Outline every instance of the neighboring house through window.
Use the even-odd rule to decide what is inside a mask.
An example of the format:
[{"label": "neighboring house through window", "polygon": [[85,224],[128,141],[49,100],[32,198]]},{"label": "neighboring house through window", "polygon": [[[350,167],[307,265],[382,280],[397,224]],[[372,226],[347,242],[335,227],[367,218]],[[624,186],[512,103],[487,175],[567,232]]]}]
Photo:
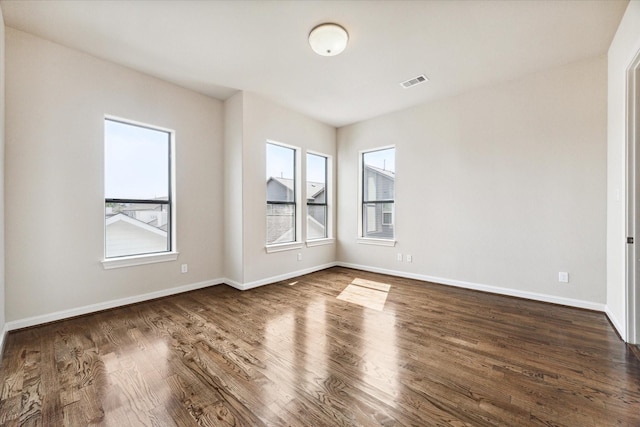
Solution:
[{"label": "neighboring house through window", "polygon": [[297,237],[296,231],[297,217],[296,193],[297,189],[296,182],[296,148],[270,142],[266,143],[266,167],[267,231],[267,245],[272,245],[295,242]]},{"label": "neighboring house through window", "polygon": [[327,165],[328,161],[327,157],[320,155],[311,153],[307,153],[306,183],[307,213],[307,240],[323,239],[328,237],[328,231],[327,226],[328,222],[327,185]]},{"label": "neighboring house through window", "polygon": [[105,258],[112,258],[168,252],[172,251],[172,239],[171,218],[173,213],[172,200],[172,172],[171,168],[172,132],[116,119],[106,118],[105,122]]},{"label": "neighboring house through window", "polygon": [[391,147],[363,152],[361,156],[362,184],[360,197],[362,205],[361,214],[361,237],[366,238],[389,240],[394,240],[395,192],[395,148]]}]

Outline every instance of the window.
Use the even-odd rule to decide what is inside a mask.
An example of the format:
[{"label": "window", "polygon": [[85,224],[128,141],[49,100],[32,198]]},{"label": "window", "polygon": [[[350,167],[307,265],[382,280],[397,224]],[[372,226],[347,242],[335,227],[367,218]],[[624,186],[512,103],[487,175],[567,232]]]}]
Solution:
[{"label": "window", "polygon": [[310,153],[307,153],[307,167],[306,172],[307,184],[306,188],[307,206],[307,239],[310,240],[328,238],[327,221],[328,210],[327,205],[327,157]]},{"label": "window", "polygon": [[267,245],[271,245],[296,242],[296,216],[297,212],[296,199],[296,149],[282,145],[269,142],[266,145],[266,168],[267,174],[266,178],[267,206]]},{"label": "window", "polygon": [[361,163],[362,175],[361,203],[362,201],[361,237],[368,238],[390,240],[394,239],[394,209],[395,187],[395,148],[383,148],[362,153]]},{"label": "window", "polygon": [[105,119],[105,258],[113,258],[170,252],[172,248],[172,201],[171,192],[172,170],[171,166],[172,132],[112,119]]},{"label": "window", "polygon": [[382,225],[393,225],[393,205],[391,204],[385,204],[384,206],[383,204],[382,221]]}]

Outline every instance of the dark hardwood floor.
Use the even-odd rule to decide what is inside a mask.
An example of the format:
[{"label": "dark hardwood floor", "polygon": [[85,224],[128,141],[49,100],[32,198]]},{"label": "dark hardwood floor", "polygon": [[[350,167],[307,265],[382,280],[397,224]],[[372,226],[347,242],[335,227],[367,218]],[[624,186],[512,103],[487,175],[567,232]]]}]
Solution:
[{"label": "dark hardwood floor", "polygon": [[337,267],[245,292],[218,286],[10,333],[7,337],[1,368],[0,425],[218,426],[535,426],[640,426],[640,362],[629,347],[619,339],[603,314]]},{"label": "dark hardwood floor", "polygon": [[640,345],[633,345],[629,344],[629,347],[638,360],[640,361]]}]

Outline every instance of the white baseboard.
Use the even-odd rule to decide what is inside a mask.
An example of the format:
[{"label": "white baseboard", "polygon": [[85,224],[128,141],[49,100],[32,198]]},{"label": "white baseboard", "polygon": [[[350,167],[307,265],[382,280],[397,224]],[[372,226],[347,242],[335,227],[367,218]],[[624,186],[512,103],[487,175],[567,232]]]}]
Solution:
[{"label": "white baseboard", "polygon": [[494,286],[462,281],[406,272],[405,272],[349,263],[339,262],[336,265],[349,268],[413,279],[446,285],[504,295],[568,306],[604,312],[605,310],[605,304],[550,295],[512,289]]},{"label": "white baseboard", "polygon": [[[8,322],[4,326],[5,333],[9,331],[34,326],[109,309],[146,301],[154,299],[221,284],[226,284],[240,290],[247,290],[264,285],[288,279],[328,268],[337,265],[336,263],[330,263],[271,277],[248,283],[240,283],[233,280],[222,278],[210,280],[130,297],[85,306],[17,320]],[[4,335],[0,339],[0,348],[4,342]]]},{"label": "white baseboard", "polygon": [[222,280],[224,280],[224,284],[225,284],[234,288],[238,290],[244,290],[243,286],[241,283],[231,279],[226,278]]},{"label": "white baseboard", "polygon": [[614,315],[614,313],[610,310],[608,306],[605,306],[605,313],[609,320],[612,324],[622,339],[623,339],[626,343],[628,338],[626,333],[626,329],[623,325],[625,324],[620,322],[619,322],[618,318]]},{"label": "white baseboard", "polygon": [[4,326],[0,340],[0,352],[5,342],[6,333],[13,330],[29,327],[91,313],[154,299],[221,284],[226,284],[239,290],[248,290],[261,286],[293,278],[332,267],[339,266],[372,272],[436,283],[469,289],[569,306],[605,312],[618,332],[624,337],[623,330],[615,316],[608,309],[605,304],[530,292],[437,277],[342,262],[329,263],[270,277],[247,283],[240,283],[230,279],[220,278],[172,288],[145,294],[80,307],[8,322]]},{"label": "white baseboard", "polygon": [[225,282],[223,278],[205,281],[181,286],[154,292],[90,305],[51,313],[8,322],[5,325],[5,330],[9,331],[29,327],[91,313],[154,299],[221,284]]},{"label": "white baseboard", "polygon": [[300,270],[266,278],[251,282],[245,283],[241,283],[229,279],[225,279],[225,283],[239,290],[249,290],[261,286],[281,281],[311,273],[339,265],[340,263],[332,262],[330,263],[324,264]]}]

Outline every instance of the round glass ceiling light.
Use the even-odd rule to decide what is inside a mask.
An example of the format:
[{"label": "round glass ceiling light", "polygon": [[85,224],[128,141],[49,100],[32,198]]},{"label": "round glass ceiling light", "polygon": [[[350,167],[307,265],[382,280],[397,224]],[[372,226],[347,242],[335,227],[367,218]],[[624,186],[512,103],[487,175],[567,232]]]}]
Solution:
[{"label": "round glass ceiling light", "polygon": [[309,35],[309,43],[314,52],[322,56],[334,56],[340,54],[346,48],[349,37],[347,31],[340,25],[332,23],[325,23],[317,26],[312,29]]}]

